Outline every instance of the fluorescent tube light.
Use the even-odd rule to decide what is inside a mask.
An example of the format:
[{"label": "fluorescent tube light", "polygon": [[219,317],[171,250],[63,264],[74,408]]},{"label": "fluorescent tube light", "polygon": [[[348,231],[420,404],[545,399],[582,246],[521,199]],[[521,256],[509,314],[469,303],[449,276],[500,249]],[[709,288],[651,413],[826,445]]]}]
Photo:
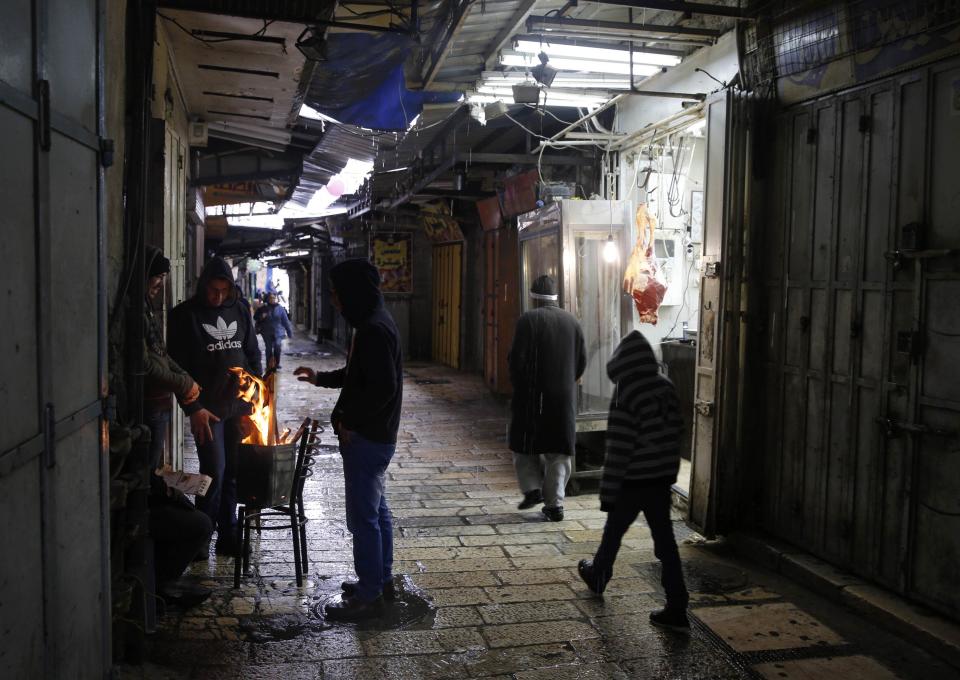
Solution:
[{"label": "fluorescent tube light", "polygon": [[[604,73],[623,75],[630,75],[630,65],[625,62],[619,62],[566,58],[551,58],[550,63],[562,71],[574,71]],[[534,56],[512,53],[503,53],[500,58],[500,63],[505,66],[519,66],[531,68],[540,62]],[[659,72],[661,67],[643,64],[634,64],[633,74],[640,77],[649,76]]]},{"label": "fluorescent tube light", "polygon": [[[579,59],[629,63],[630,50],[583,46],[579,45],[556,44],[545,41],[541,43],[528,40],[519,40],[514,47],[518,53],[535,55],[542,51],[546,53],[553,64],[558,57],[580,58]],[[634,64],[644,64],[662,66],[674,66],[680,63],[681,58],[677,56],[634,50],[633,55]]]}]

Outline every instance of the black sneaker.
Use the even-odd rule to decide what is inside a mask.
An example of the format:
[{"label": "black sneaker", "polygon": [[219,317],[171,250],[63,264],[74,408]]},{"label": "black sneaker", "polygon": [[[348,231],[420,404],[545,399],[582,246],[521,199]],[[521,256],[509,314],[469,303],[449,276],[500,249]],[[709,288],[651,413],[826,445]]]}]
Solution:
[{"label": "black sneaker", "polygon": [[590,591],[597,595],[602,595],[610,579],[609,575],[605,577],[599,574],[595,568],[592,561],[587,559],[582,559],[578,564],[578,573]]},{"label": "black sneaker", "polygon": [[651,624],[663,628],[680,632],[688,632],[690,628],[686,610],[677,608],[672,609],[666,608],[652,612],[649,616]]},{"label": "black sneaker", "polygon": [[163,586],[159,589],[159,595],[169,608],[183,610],[191,608],[205,602],[210,596],[212,591],[208,588],[194,584],[181,584],[177,583]]},{"label": "black sneaker", "polygon": [[327,604],[324,609],[327,619],[334,621],[352,622],[376,618],[382,615],[384,610],[384,602],[382,597],[378,597],[371,601],[363,601],[353,597],[345,596],[341,602]]},{"label": "black sneaker", "polygon": [[524,492],[524,497],[517,507],[520,510],[528,509],[542,502],[543,500],[542,493],[539,489],[534,491]]},{"label": "black sneaker", "polygon": [[562,506],[549,507],[545,506],[540,510],[547,520],[554,522],[562,521],[564,518],[564,512]]},{"label": "black sneaker", "polygon": [[[390,581],[383,584],[382,594],[384,601],[392,601],[396,599],[396,590],[393,582]],[[341,583],[341,588],[345,595],[351,597],[355,596],[356,593],[357,581],[345,581]]]}]

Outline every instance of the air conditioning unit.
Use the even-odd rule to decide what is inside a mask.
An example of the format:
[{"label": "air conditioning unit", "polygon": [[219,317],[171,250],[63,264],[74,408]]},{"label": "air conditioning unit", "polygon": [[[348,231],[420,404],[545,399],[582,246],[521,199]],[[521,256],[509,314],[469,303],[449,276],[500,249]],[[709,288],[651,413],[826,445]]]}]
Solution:
[{"label": "air conditioning unit", "polygon": [[206,147],[208,144],[208,126],[206,122],[189,122],[188,142],[191,147]]}]

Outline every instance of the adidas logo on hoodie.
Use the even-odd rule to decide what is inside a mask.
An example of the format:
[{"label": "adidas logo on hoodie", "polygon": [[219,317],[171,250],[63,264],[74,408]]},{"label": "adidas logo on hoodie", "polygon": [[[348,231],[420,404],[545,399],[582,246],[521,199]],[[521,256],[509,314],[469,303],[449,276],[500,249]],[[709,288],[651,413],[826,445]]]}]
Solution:
[{"label": "adidas logo on hoodie", "polygon": [[231,340],[237,333],[237,322],[233,321],[228,325],[222,317],[218,317],[216,326],[204,323],[202,325],[207,334],[218,340],[218,342],[209,344],[205,347],[209,352],[233,349],[241,349],[243,344],[239,341]]}]

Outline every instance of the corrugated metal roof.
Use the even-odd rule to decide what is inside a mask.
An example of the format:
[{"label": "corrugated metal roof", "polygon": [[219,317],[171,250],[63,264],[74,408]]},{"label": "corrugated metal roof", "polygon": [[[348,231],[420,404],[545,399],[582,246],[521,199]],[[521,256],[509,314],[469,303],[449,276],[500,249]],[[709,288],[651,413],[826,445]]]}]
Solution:
[{"label": "corrugated metal roof", "polygon": [[314,193],[329,182],[330,178],[344,169],[350,159],[371,162],[376,158],[379,149],[384,145],[390,146],[396,143],[397,136],[393,133],[376,133],[351,126],[331,124],[327,126],[325,134],[312,152],[304,157],[300,180],[289,202],[302,208],[306,207]]}]

